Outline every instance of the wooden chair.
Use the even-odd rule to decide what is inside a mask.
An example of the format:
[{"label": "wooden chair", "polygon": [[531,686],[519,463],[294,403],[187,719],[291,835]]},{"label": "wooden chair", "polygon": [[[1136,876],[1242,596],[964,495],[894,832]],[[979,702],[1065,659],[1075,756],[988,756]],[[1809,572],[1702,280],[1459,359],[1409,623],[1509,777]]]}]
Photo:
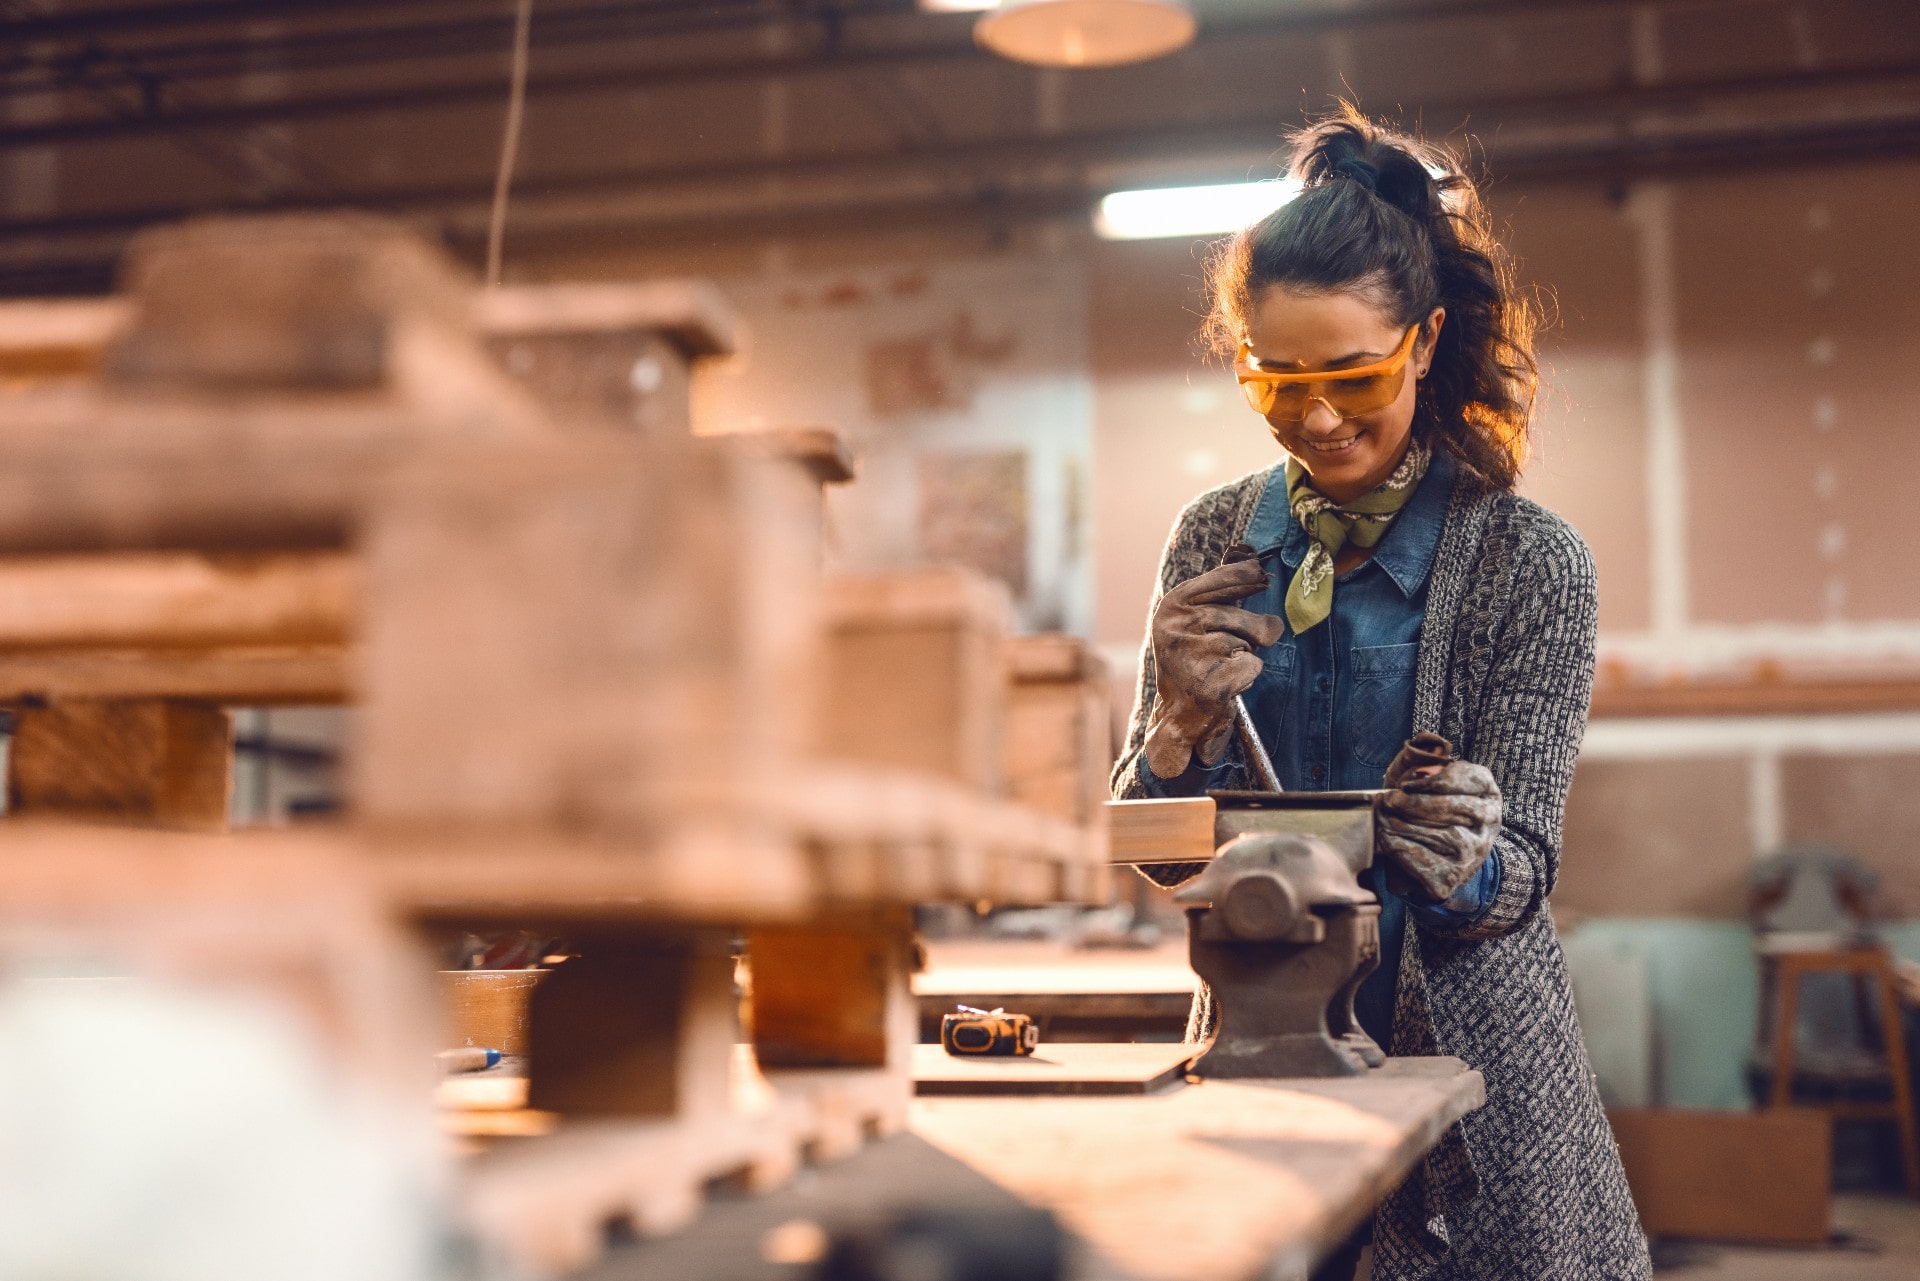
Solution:
[{"label": "wooden chair", "polygon": [[[1891,956],[1884,944],[1864,942],[1848,946],[1809,949],[1791,935],[1773,938],[1762,935],[1755,941],[1762,972],[1763,1038],[1770,1026],[1773,1045],[1769,1107],[1812,1106],[1827,1111],[1836,1119],[1884,1120],[1896,1124],[1908,1192],[1920,1197],[1920,1146],[1916,1143],[1915,1114]],[[1857,1000],[1867,1009],[1866,989],[1870,981],[1877,991],[1877,1018],[1862,1019],[1863,1025],[1876,1028],[1889,1082],[1889,1099],[1883,1103],[1843,1099],[1831,1102],[1794,1102],[1799,996],[1802,979],[1815,974],[1853,975]]]}]

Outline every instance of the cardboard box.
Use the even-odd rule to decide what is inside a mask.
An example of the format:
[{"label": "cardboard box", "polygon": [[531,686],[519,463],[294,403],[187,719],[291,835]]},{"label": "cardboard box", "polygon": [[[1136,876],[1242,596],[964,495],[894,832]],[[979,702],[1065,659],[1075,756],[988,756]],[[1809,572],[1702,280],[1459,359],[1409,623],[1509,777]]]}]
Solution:
[{"label": "cardboard box", "polygon": [[1831,1121],[1825,1111],[1783,1108],[1749,1113],[1665,1109],[1617,1110],[1609,1114],[1635,1201],[1647,1234],[1746,1242],[1811,1245],[1825,1243],[1830,1236]]}]

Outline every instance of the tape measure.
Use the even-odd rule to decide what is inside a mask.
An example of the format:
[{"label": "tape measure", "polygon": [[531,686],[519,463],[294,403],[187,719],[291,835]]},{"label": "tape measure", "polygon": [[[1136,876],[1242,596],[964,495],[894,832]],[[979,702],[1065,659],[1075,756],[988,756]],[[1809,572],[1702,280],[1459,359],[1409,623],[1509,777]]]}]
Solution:
[{"label": "tape measure", "polygon": [[997,1009],[987,1011],[960,1005],[959,1012],[943,1015],[940,1043],[948,1054],[965,1057],[986,1056],[1022,1056],[1032,1054],[1038,1045],[1038,1028],[1029,1016]]}]

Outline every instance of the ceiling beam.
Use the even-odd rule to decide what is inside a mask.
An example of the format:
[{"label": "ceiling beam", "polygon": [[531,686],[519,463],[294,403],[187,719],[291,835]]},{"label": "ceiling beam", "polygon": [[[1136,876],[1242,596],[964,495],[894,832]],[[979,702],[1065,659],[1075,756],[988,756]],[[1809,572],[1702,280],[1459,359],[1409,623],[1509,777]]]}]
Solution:
[{"label": "ceiling beam", "polygon": [[[640,243],[659,248],[732,245],[772,240],[841,237],[913,227],[968,225],[1006,228],[1049,219],[1086,217],[1106,187],[1068,176],[1016,189],[892,198],[853,190],[828,200],[764,202],[673,214],[597,210],[572,216],[532,212],[509,224],[509,249],[526,252],[559,244],[571,248]],[[1659,139],[1623,132],[1610,137],[1494,149],[1487,156],[1490,177],[1502,186],[1599,182],[1611,188],[1650,178],[1684,178],[1786,167],[1807,168],[1920,158],[1920,109],[1902,117],[1834,123],[1801,119],[1743,131]],[[107,279],[112,254],[81,252],[62,257],[49,251],[44,230],[15,264],[0,263],[0,293],[21,293],[21,284]],[[479,218],[449,210],[437,219],[451,245],[470,251],[479,241]],[[98,235],[102,227],[71,227],[68,232]],[[12,227],[0,227],[0,245],[15,237]]]},{"label": "ceiling beam", "polygon": [[[833,22],[798,22],[810,43],[776,52],[679,61],[645,59],[620,66],[533,75],[528,93],[536,98],[583,95],[684,84],[831,74],[882,67],[901,68],[947,61],[997,62],[973,43],[969,24],[938,14],[864,33],[861,21],[911,8],[904,0],[847,0],[841,7],[818,11],[835,15]],[[181,129],[237,129],[272,123],[472,103],[493,105],[503,94],[502,72],[490,71],[395,88],[338,91],[215,106],[168,107],[165,71],[142,66],[138,76],[106,83],[137,90],[156,106],[130,118],[90,116],[14,125],[0,130],[0,147],[54,145]],[[1257,18],[1203,23],[1196,52],[1263,36],[1315,34],[1504,17],[1538,18],[1590,12],[1623,12],[1646,7],[1631,0],[1392,0],[1382,3],[1288,9]],[[752,22],[753,34],[778,32],[792,40],[796,21],[789,16]],[[607,40],[605,30],[581,29],[580,40],[595,47],[635,43]],[[0,87],[0,93],[44,93],[48,86],[37,81]],[[1710,0],[1666,0],[1665,8],[1690,7]],[[1749,0],[1750,7],[1778,8],[1782,0]],[[139,49],[102,53],[138,61]],[[749,45],[748,30],[732,28]]]},{"label": "ceiling beam", "polygon": [[[364,14],[390,18],[398,12],[432,10],[442,12],[472,9],[471,0],[272,0],[270,10],[258,0],[188,0],[182,3],[46,9],[29,17],[14,17],[5,24],[11,40],[97,39],[109,35],[215,27],[229,27],[255,22]],[[644,6],[655,11],[722,8],[767,10],[776,7],[778,0],[626,0],[629,8]],[[510,13],[503,20],[511,25]]]},{"label": "ceiling beam", "polygon": [[[871,181],[918,173],[979,175],[990,189],[1019,189],[1026,173],[1054,168],[1151,162],[1168,158],[1278,156],[1298,113],[1266,107],[1243,114],[1146,129],[1132,127],[964,140],[928,145],[813,154],[749,155],[687,164],[603,167],[572,173],[522,173],[512,188],[517,201],[752,186],[773,178],[793,182]],[[1900,99],[1900,110],[1920,111],[1920,63],[1874,68],[1853,67],[1763,76],[1715,77],[1649,86],[1618,86],[1580,92],[1493,97],[1422,106],[1420,122],[1430,136],[1442,137],[1468,123],[1496,144],[1501,132],[1577,127],[1623,129],[1626,122],[1684,133],[1691,120],[1732,103],[1741,106],[1744,120],[1715,126],[1723,139],[1743,128],[1769,130],[1775,118],[1809,119],[1808,100],[1847,91],[1848,101],[1877,105],[1888,94]],[[446,210],[490,198],[492,174],[477,174],[453,181],[357,186],[322,197],[296,190],[243,206],[260,212],[351,202],[392,211]],[[61,213],[34,219],[0,219],[0,238],[126,230],[234,205],[215,203],[161,203]]]}]

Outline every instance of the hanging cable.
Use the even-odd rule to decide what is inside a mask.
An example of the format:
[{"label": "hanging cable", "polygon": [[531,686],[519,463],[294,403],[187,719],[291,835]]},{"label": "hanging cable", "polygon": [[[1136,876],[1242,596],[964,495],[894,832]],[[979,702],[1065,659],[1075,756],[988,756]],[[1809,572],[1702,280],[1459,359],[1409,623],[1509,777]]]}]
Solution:
[{"label": "hanging cable", "polygon": [[501,283],[504,234],[510,184],[516,161],[523,118],[528,61],[530,24],[532,0],[518,0],[512,62],[509,102],[493,196],[488,237],[486,282],[494,287]]}]

